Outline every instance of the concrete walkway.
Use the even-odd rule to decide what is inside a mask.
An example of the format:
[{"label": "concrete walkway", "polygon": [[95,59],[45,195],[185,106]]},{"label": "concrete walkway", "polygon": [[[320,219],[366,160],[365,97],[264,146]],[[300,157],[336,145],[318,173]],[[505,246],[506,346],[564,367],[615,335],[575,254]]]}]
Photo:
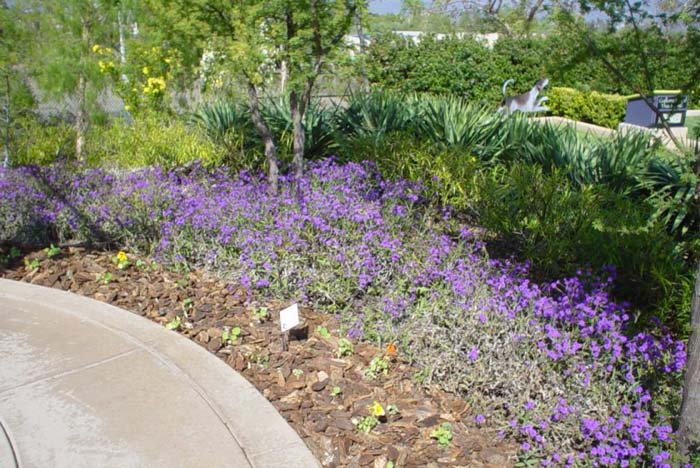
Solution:
[{"label": "concrete walkway", "polygon": [[220,360],[189,340],[132,313],[73,294],[42,287],[0,279],[0,467],[71,467],[146,467],[319,467],[318,463],[299,437],[260,393],[241,376]]}]

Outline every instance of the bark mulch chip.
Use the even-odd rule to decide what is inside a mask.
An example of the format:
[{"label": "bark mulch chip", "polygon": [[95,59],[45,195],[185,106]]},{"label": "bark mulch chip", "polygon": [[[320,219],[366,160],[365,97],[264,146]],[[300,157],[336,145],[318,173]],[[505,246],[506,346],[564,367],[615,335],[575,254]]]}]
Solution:
[{"label": "bark mulch chip", "polygon": [[[244,289],[217,279],[201,271],[179,274],[156,266],[151,260],[130,255],[128,267],[119,270],[113,259],[116,253],[94,252],[79,248],[69,248],[49,259],[45,250],[28,253],[24,261],[0,271],[2,277],[70,291],[120,307],[172,328],[179,321],[177,331],[209,350],[249,380],[276,408],[298,433],[323,466],[332,467],[478,467],[513,467],[516,449],[513,444],[500,440],[495,429],[474,426],[474,415],[465,401],[452,394],[416,383],[416,370],[401,359],[400,353],[389,355],[369,343],[355,343],[353,354],[337,358],[339,327],[334,317],[306,308],[299,309],[307,330],[307,338],[291,338],[287,352],[282,350],[277,312],[289,303],[251,300]],[[356,423],[371,414],[370,405],[379,403],[386,413],[369,433],[360,432]],[[387,357],[390,361],[389,371],[369,380],[365,374],[373,357]],[[449,445],[442,449],[430,434],[444,423],[450,423],[453,437]]]}]

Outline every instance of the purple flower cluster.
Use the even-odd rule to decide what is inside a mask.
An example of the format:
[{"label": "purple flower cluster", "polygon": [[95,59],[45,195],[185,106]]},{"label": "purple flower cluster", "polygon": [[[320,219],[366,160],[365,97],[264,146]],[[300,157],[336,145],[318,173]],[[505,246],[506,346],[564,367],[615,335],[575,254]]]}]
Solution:
[{"label": "purple flower cluster", "polygon": [[[484,256],[478,228],[464,226],[446,210],[437,210],[424,203],[421,187],[413,182],[384,180],[371,163],[341,165],[330,159],[313,164],[301,180],[283,176],[279,195],[269,195],[263,176],[246,173],[231,176],[224,168],[208,171],[198,166],[170,171],[154,168],[113,174],[102,170],[70,171],[63,167],[0,169],[0,239],[23,243],[44,243],[55,238],[88,238],[154,254],[166,262],[208,266],[253,290],[304,301],[340,316],[351,337],[407,338],[418,362],[429,362],[421,356],[439,352],[434,378],[455,381],[454,389],[480,395],[490,422],[505,418],[504,432],[519,440],[521,450],[547,466],[628,466],[641,458],[654,466],[668,466],[672,434],[669,424],[653,416],[653,396],[644,384],[657,376],[678,373],[685,365],[685,347],[661,328],[633,335],[625,329],[630,318],[624,307],[611,301],[607,292],[615,276],[610,272],[603,280],[586,273],[542,286],[527,280],[527,265],[490,260]],[[506,360],[515,367],[516,371],[499,373],[498,366]],[[455,357],[456,368],[441,367]],[[482,425],[487,419],[480,413],[475,421]]]}]

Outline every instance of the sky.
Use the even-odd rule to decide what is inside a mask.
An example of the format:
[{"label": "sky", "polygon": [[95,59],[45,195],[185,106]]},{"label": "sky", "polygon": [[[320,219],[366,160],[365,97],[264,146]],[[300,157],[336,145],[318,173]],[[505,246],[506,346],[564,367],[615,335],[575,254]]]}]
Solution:
[{"label": "sky", "polygon": [[399,13],[401,6],[401,0],[370,0],[369,4],[370,12],[375,13],[381,14],[392,13]]}]

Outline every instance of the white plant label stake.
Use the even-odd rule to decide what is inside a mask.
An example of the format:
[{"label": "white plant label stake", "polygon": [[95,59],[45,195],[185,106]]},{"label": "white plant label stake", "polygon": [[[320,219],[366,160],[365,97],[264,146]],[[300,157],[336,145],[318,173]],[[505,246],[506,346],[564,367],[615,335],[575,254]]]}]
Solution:
[{"label": "white plant label stake", "polygon": [[298,306],[296,303],[280,311],[280,324],[282,335],[282,351],[288,351],[289,330],[293,328],[299,324],[299,313]]}]

